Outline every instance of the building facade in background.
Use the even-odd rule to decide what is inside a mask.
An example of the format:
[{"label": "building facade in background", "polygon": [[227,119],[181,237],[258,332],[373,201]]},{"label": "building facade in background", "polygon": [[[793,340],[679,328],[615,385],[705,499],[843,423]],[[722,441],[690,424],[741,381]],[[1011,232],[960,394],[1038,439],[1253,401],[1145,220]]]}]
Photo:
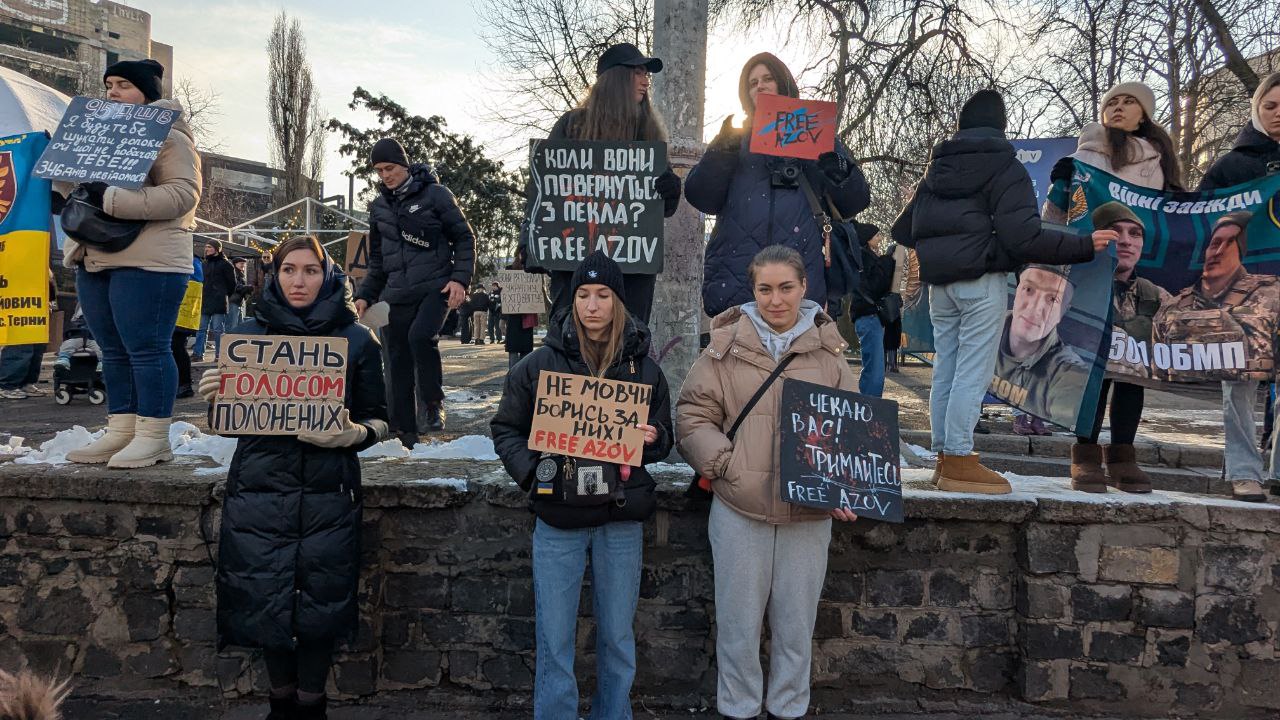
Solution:
[{"label": "building facade in background", "polygon": [[101,87],[101,78],[106,67],[120,60],[154,59],[165,66],[164,94],[171,97],[173,47],[151,39],[151,17],[149,13],[107,0],[0,0],[0,65],[11,68],[69,95],[97,94]]}]

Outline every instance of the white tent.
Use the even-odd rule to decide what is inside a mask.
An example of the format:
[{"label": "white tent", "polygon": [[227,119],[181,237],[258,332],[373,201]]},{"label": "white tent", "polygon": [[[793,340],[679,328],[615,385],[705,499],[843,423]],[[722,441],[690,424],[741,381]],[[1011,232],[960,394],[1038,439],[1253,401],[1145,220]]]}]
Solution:
[{"label": "white tent", "polygon": [[0,66],[0,137],[42,130],[53,133],[71,99],[54,89],[11,69]]}]

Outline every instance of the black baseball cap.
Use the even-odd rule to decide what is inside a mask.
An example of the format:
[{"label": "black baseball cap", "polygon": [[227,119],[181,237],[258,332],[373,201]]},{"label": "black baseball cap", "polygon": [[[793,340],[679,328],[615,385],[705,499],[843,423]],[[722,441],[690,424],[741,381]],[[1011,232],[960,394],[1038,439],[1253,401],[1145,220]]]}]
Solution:
[{"label": "black baseball cap", "polygon": [[643,66],[651,73],[659,73],[663,67],[662,60],[652,57],[647,57],[634,45],[627,42],[610,46],[600,57],[597,63],[597,77],[615,66],[639,67]]}]

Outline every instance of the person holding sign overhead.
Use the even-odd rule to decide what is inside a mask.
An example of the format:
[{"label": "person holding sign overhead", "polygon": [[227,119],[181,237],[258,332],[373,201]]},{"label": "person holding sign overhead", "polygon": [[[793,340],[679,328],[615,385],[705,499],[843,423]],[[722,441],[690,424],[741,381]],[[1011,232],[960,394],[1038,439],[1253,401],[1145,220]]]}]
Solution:
[{"label": "person holding sign overhead", "polygon": [[[649,354],[650,333],[646,325],[628,311],[623,275],[617,263],[599,251],[588,255],[573,274],[567,290],[573,295],[572,305],[553,314],[544,346],[518,362],[508,374],[501,403],[490,425],[495,448],[511,478],[530,494],[530,507],[537,517],[533,538],[533,568],[536,603],[536,672],[534,694],[534,718],[577,718],[578,694],[573,667],[579,596],[589,552],[592,558],[593,610],[597,620],[597,691],[592,700],[590,719],[607,720],[632,717],[629,695],[636,668],[633,621],[638,599],[642,561],[643,524],[656,510],[654,481],[643,466],[666,458],[674,442],[666,377]],[[647,422],[635,428],[643,432],[643,455],[635,464],[620,464],[531,449],[535,416],[540,406],[549,408],[544,414],[564,414],[534,390],[548,372],[589,378],[594,386],[617,380],[648,395]],[[595,433],[608,423],[585,421],[582,434]]]},{"label": "person holding sign overhead", "polygon": [[[825,276],[827,248],[815,205],[830,215],[832,208],[850,220],[870,204],[870,192],[865,178],[842,144],[812,160],[771,156],[750,152],[750,132],[735,127],[730,116],[686,180],[685,196],[692,206],[717,218],[705,255],[702,295],[705,313],[713,317],[753,299],[753,291],[747,279],[747,268],[759,250],[778,243],[797,250],[803,259],[808,280],[806,297],[825,307],[829,300]],[[771,53],[761,53],[747,60],[740,75],[739,95],[750,129],[756,110],[756,98],[760,93],[799,98],[799,87],[787,66]]]},{"label": "person holding sign overhead", "polygon": [[[681,454],[702,477],[710,480],[714,494],[708,528],[713,554],[717,616],[718,711],[728,718],[756,718],[764,707],[776,718],[799,718],[807,713],[813,636],[819,598],[824,583],[832,518],[853,522],[857,516],[846,509],[818,510],[782,501],[779,446],[781,380],[791,378],[843,390],[855,390],[858,385],[843,355],[846,345],[834,321],[808,298],[805,260],[796,249],[775,244],[758,252],[746,269],[756,300],[725,311],[712,320],[711,342],[692,367],[681,390],[677,406],[677,435]],[[772,639],[767,697],[759,659],[761,632],[767,614]]]},{"label": "person holding sign overhead", "polygon": [[[193,269],[191,232],[201,192],[200,160],[190,129],[181,117],[182,107],[172,100],[161,99],[161,79],[165,68],[153,60],[122,61],[108,67],[103,77],[107,101],[152,105],[178,114],[141,188],[128,189],[95,182],[80,184],[92,205],[113,220],[143,222],[135,239],[122,249],[104,249],[68,238],[64,247],[64,265],[75,269],[77,292],[89,328],[103,349],[103,374],[108,403],[107,432],[89,446],[67,453],[69,461],[80,463],[105,463],[114,468],[139,468],[172,459],[168,431],[177,389],[177,370],[170,346],[180,307]],[[67,196],[77,187],[57,181],[54,189]]]},{"label": "person holding sign overhead", "polygon": [[[357,630],[357,588],[359,575],[362,496],[358,452],[389,436],[381,353],[372,331],[358,323],[345,279],[312,236],[298,236],[282,242],[275,252],[272,281],[264,287],[252,319],[239,326],[238,334],[345,338],[347,345],[344,405],[337,432],[239,436],[227,481],[216,576],[218,641],[220,648],[230,645],[263,649],[270,683],[271,718],[325,718],[325,687],[335,645]],[[211,402],[219,395],[222,378],[219,369],[206,370],[198,384],[200,395]]]},{"label": "person holding sign overhead", "polygon": [[[662,119],[652,104],[650,95],[651,75],[662,70],[663,60],[645,56],[635,45],[624,43],[611,46],[598,59],[596,80],[578,107],[563,115],[552,128],[547,140],[613,141],[617,142],[640,141],[665,142],[668,137]],[[645,324],[649,320],[656,280],[654,274],[625,274],[624,279],[629,312]],[[680,179],[669,166],[655,181],[654,189],[663,200],[664,217],[671,217],[678,207],[681,191]],[[571,304],[572,292],[569,287],[573,271],[551,271],[550,293],[553,305],[551,315]],[[534,210],[532,204],[535,194],[532,187],[528,193],[530,204],[526,217]],[[530,272],[535,270],[531,264],[526,264]],[[527,242],[527,232],[521,235]]]}]

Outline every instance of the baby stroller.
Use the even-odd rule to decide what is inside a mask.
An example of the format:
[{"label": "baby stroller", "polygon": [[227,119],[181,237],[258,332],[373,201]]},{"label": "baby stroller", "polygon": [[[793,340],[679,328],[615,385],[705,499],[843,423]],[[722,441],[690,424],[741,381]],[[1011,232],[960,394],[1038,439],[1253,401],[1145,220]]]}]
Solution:
[{"label": "baby stroller", "polygon": [[77,310],[64,333],[64,342],[60,348],[53,372],[53,391],[55,402],[61,405],[67,405],[75,395],[86,395],[92,404],[102,404],[106,398],[99,355],[96,346],[81,313]]}]

